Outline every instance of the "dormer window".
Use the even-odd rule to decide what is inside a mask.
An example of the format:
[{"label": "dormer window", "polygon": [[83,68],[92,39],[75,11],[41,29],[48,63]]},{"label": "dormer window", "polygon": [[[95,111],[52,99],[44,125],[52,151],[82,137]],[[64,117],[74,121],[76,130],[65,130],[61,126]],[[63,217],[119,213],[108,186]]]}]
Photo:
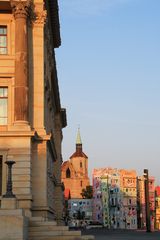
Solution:
[{"label": "dormer window", "polygon": [[4,55],[7,54],[7,27],[5,26],[0,25],[0,55]]}]

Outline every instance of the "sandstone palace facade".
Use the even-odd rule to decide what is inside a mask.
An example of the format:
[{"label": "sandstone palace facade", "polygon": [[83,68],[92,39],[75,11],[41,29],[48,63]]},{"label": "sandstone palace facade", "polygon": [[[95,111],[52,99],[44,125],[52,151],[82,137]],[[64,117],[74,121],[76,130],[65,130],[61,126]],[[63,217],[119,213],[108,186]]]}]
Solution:
[{"label": "sandstone palace facade", "polygon": [[44,240],[48,239],[57,240],[71,240],[94,239],[92,236],[83,238],[80,231],[69,231],[68,226],[63,226],[64,222],[64,200],[63,196],[64,186],[61,182],[61,173],[62,157],[61,152],[62,130],[66,125],[66,111],[61,107],[57,75],[55,55],[55,49],[61,45],[60,34],[58,4],[58,0],[1,0],[0,3],[0,240]]},{"label": "sandstone palace facade", "polygon": [[31,1],[11,0],[2,0],[0,3],[0,192],[1,200],[6,191],[7,169],[5,162],[7,160],[11,160],[15,161],[12,172],[13,188],[13,192],[16,196],[16,207],[24,210],[27,217],[42,216],[49,219],[55,219],[60,222],[62,220],[63,200],[61,177],[61,167],[62,159],[61,152],[62,128],[66,126],[66,112],[61,107],[58,84],[54,49],[59,47],[61,43],[59,28],[58,5],[57,0],[48,1],[38,0]]}]

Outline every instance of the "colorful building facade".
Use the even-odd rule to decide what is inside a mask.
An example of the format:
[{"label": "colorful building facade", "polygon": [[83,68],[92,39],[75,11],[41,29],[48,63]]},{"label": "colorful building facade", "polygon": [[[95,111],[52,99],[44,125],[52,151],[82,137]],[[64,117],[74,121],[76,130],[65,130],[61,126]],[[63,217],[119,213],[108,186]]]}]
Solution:
[{"label": "colorful building facade", "polygon": [[[137,178],[137,194],[138,212],[138,217],[137,215],[138,223],[138,228],[143,229],[147,228],[146,227],[146,215],[145,190],[145,180],[144,176],[141,176]],[[151,176],[149,178],[149,197],[150,213],[150,217],[151,231],[153,231],[155,227],[155,213],[156,215],[155,208],[155,178]]]},{"label": "colorful building facade", "polygon": [[121,202],[120,183],[120,177],[119,173],[117,169],[108,169],[108,173],[106,173],[101,177],[101,181],[102,201],[102,207],[103,225],[108,227],[109,228],[118,229],[116,228],[121,228],[120,217],[121,208],[120,206]]},{"label": "colorful building facade", "polygon": [[137,229],[137,190],[136,181],[137,175],[135,170],[132,170],[130,171],[122,169],[122,170],[119,171],[120,173],[121,184],[120,182],[121,199],[122,214],[124,214],[121,217],[123,223],[122,228],[125,229]]},{"label": "colorful building facade", "polygon": [[101,223],[108,228],[119,229],[137,229],[137,202],[136,179],[136,172],[134,171],[121,170],[109,168],[102,168],[100,169],[94,169],[93,174],[93,221]]},{"label": "colorful building facade", "polygon": [[95,169],[94,168],[92,177],[93,185],[93,220],[94,222],[98,222],[102,224],[103,223],[102,212],[103,212],[102,209],[102,201],[101,197],[102,199],[101,182],[101,176],[103,176],[103,171],[105,174],[105,170],[103,169]]},{"label": "colorful building facade", "polygon": [[150,211],[150,217],[151,227],[151,231],[154,231],[155,227],[155,178],[151,176],[150,178],[149,176],[149,195]]},{"label": "colorful building facade", "polygon": [[144,180],[144,176],[141,176],[137,177],[137,214],[138,228],[141,229],[145,229],[146,227],[146,214],[145,197],[145,189]]},{"label": "colorful building facade", "polygon": [[159,230],[160,230],[160,186],[157,186],[155,189],[155,204],[156,202],[155,209],[156,216],[155,223],[155,228]]},{"label": "colorful building facade", "polygon": [[85,224],[88,224],[92,222],[92,214],[93,200],[91,199],[69,199],[68,202],[68,206],[69,220],[68,222],[69,226],[74,226],[74,223],[78,224],[76,225],[78,226],[82,226],[82,222],[83,224],[85,220]]}]

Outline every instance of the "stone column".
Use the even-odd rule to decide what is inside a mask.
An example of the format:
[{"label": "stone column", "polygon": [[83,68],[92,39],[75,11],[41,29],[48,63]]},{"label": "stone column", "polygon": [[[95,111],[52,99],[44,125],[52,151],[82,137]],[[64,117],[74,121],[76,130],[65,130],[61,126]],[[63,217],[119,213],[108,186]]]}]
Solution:
[{"label": "stone column", "polygon": [[55,139],[55,144],[57,156],[57,160],[54,163],[54,170],[53,168],[54,175],[56,178],[57,183],[56,184],[54,194],[54,201],[55,199],[54,205],[56,213],[56,218],[58,225],[62,225],[64,224],[63,217],[63,207],[64,209],[63,195],[61,179],[61,168],[62,160],[61,151],[62,133],[61,118],[60,113],[56,113],[58,114],[55,117],[55,129],[54,133]]},{"label": "stone column", "polygon": [[47,75],[46,77],[44,65],[45,67],[47,61],[46,52],[46,40],[49,36],[47,34],[45,35],[44,31],[46,22],[47,14],[46,10],[43,10],[45,4],[41,3],[35,3],[34,6],[34,19],[32,22],[32,28],[31,32],[32,32],[33,45],[34,53],[32,59],[33,59],[33,63],[31,67],[33,82],[33,100],[34,104],[33,115],[33,127],[36,131],[38,135],[45,135],[46,133],[44,126],[45,103],[44,102],[45,97],[44,94],[44,83],[46,80],[48,76]]},{"label": "stone column", "polygon": [[15,115],[14,113],[15,119],[15,123],[26,124],[28,123],[28,114],[29,110],[28,101],[28,60],[27,51],[28,53],[27,46],[28,45],[27,38],[27,20],[29,13],[30,4],[30,0],[24,1],[19,0],[19,1],[10,0],[12,9],[14,15],[15,21],[15,105],[14,103],[15,109]]}]

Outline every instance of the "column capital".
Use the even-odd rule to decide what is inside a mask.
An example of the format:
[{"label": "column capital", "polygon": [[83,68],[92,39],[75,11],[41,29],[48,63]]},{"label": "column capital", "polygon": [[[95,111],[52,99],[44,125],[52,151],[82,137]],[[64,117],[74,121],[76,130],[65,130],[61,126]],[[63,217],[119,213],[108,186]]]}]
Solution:
[{"label": "column capital", "polygon": [[32,20],[34,20],[34,24],[43,25],[46,23],[47,15],[47,11],[45,10],[41,10],[43,11],[36,11],[34,15],[34,19]]},{"label": "column capital", "polygon": [[27,18],[29,16],[29,12],[31,4],[31,0],[21,1],[23,0],[10,0],[11,5],[13,14],[14,14],[15,19],[20,18]]}]

